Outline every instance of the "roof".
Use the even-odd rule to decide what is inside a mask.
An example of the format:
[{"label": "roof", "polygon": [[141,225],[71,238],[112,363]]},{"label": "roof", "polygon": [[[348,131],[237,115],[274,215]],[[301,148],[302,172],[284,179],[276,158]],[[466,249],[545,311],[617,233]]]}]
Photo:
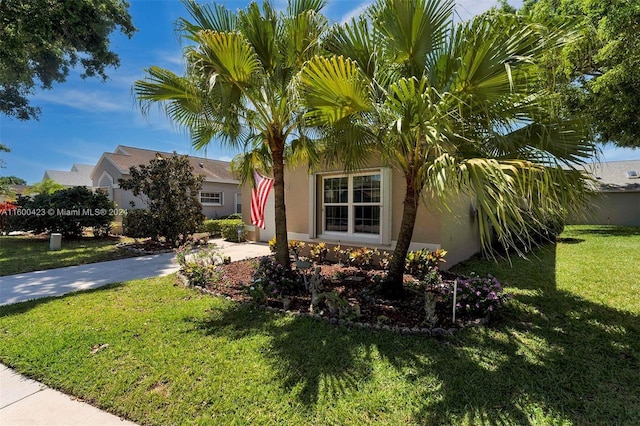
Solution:
[{"label": "roof", "polygon": [[[128,174],[130,168],[149,163],[159,154],[166,156],[171,156],[174,154],[160,151],[144,149],[121,145],[118,145],[113,153],[104,153],[100,160],[105,159],[111,162],[123,175]],[[204,176],[205,180],[210,182],[229,183],[237,184],[238,182],[231,173],[229,162],[204,158],[200,157],[188,156],[189,162],[195,173]]]},{"label": "roof", "polygon": [[[640,191],[640,160],[626,160],[624,161],[617,161],[596,163],[592,163],[585,165],[585,169],[589,174],[593,178],[599,183],[601,191],[609,191],[613,192],[620,191]],[[635,177],[632,176],[635,170]]]},{"label": "roof", "polygon": [[43,180],[48,178],[60,184],[68,187],[77,186],[82,186],[91,187],[93,186],[91,178],[91,174],[94,167],[93,165],[81,164],[73,164],[73,165],[70,171],[51,170],[46,170],[43,177]]}]

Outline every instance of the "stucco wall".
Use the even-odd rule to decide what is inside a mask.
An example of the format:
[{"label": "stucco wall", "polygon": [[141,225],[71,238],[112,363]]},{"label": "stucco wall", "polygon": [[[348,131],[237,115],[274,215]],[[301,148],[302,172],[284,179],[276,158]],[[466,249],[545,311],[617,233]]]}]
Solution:
[{"label": "stucco wall", "polygon": [[[203,182],[202,191],[209,192],[223,192],[223,205],[221,206],[207,205],[203,204],[203,214],[208,218],[215,218],[229,215],[235,213],[235,194],[240,192],[240,187],[235,184],[226,184],[210,182]],[[245,205],[250,208],[250,204],[245,204],[243,200],[243,208]]]},{"label": "stucco wall", "polygon": [[640,226],[640,192],[604,192],[594,196],[592,203],[588,211],[579,217],[569,218],[568,223],[573,224],[587,224],[608,225],[631,226]]},{"label": "stucco wall", "polygon": [[469,258],[481,250],[477,219],[469,197],[461,196],[456,200],[450,200],[451,211],[444,210],[441,216],[442,220],[442,229],[441,248],[447,250],[446,263],[442,265],[443,269],[447,269],[455,264],[463,261]]}]

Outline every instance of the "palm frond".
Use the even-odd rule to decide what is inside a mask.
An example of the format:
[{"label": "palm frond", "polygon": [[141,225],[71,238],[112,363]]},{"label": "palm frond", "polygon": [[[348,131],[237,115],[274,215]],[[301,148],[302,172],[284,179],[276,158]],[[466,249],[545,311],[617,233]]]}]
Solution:
[{"label": "palm frond", "polygon": [[305,116],[310,124],[319,126],[330,125],[338,122],[349,115],[369,111],[371,107],[369,96],[369,87],[365,78],[354,61],[341,56],[328,58],[316,56],[306,63],[299,76],[301,95],[310,109]]}]

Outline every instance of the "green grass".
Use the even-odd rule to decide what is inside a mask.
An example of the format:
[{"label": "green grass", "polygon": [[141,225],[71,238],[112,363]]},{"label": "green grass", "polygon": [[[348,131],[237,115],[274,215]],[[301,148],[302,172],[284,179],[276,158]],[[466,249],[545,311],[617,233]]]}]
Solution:
[{"label": "green grass", "polygon": [[[282,315],[212,297],[175,286],[172,277],[134,281],[88,292],[0,307],[0,361],[36,379],[141,424],[446,424],[625,424],[640,424],[640,305],[638,276],[640,233],[639,228],[570,227],[563,237],[572,239],[539,249],[529,262],[512,258],[512,265],[472,261],[456,269],[499,276],[516,295],[500,321],[488,328],[469,329],[454,338],[442,340],[340,328],[310,319]],[[91,348],[104,343],[110,345],[92,355]]]},{"label": "green grass", "polygon": [[21,236],[0,236],[0,276],[84,264],[135,256],[131,252],[116,248],[116,244],[121,240],[117,238],[97,239],[88,237],[78,240],[64,240],[60,251],[49,251],[49,239],[45,237]]}]

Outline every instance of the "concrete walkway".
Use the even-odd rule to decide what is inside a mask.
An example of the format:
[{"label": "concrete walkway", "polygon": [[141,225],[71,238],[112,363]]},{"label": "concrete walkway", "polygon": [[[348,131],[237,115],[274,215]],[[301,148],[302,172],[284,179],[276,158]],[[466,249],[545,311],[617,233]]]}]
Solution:
[{"label": "concrete walkway", "polygon": [[[97,288],[110,283],[123,282],[138,279],[168,275],[179,269],[173,253],[165,253],[76,266],[45,270],[0,277],[0,305],[10,304],[38,298],[63,295],[75,291]],[[220,239],[210,240],[217,245],[225,256],[229,256],[233,261],[270,254],[268,245],[263,243],[231,243]]]},{"label": "concrete walkway", "polygon": [[[70,292],[95,288],[114,282],[121,282],[150,277],[167,275],[179,270],[173,253],[168,253],[40,271],[0,277],[0,306],[38,298],[63,295]],[[40,425],[44,426],[107,425],[136,425],[73,398],[20,375],[0,363],[0,425],[5,426]],[[269,254],[268,244],[259,243],[230,243],[221,240],[211,240],[216,243],[224,255],[235,261]]]}]

